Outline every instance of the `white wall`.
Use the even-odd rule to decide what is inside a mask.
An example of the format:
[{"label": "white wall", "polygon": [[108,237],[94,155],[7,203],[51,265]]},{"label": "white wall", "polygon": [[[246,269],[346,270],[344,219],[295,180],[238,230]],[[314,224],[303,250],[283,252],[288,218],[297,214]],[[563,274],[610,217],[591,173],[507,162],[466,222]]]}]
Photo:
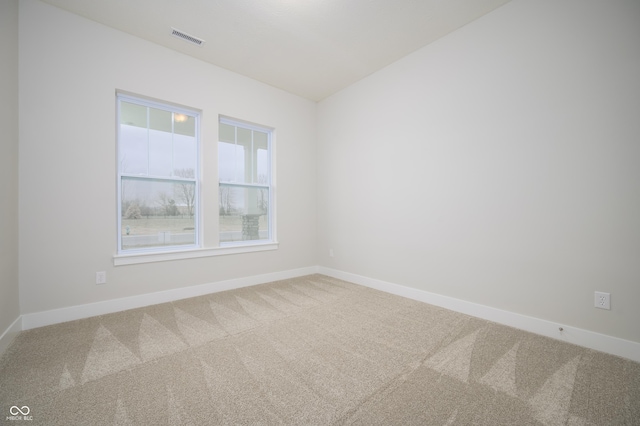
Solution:
[{"label": "white wall", "polygon": [[18,142],[19,138],[18,127],[18,19],[19,9],[17,0],[2,0],[0,4],[0,70],[0,143],[0,297],[0,337],[20,315],[18,268]]},{"label": "white wall", "polygon": [[[18,316],[17,255],[15,249],[19,240],[20,313],[25,314],[319,264],[328,267],[640,342],[640,312],[635,304],[640,298],[640,167],[640,88],[637,77],[640,73],[640,4],[636,1],[550,1],[516,0],[316,105],[305,100],[68,13],[35,0],[21,0],[20,4],[19,187],[5,183],[15,179],[17,156],[17,73],[8,60],[1,62],[3,96],[0,102],[2,137],[2,200],[16,200],[19,188],[20,223],[16,209],[2,209],[2,272],[0,290],[0,332]],[[215,209],[216,186],[215,153],[218,113],[276,127],[279,251],[115,267],[111,266],[115,247],[115,89],[129,91],[201,109],[205,162],[204,200],[208,209]],[[19,55],[15,42],[16,1],[2,3],[0,49],[4,58]],[[593,290],[612,292],[612,311],[593,309]],[[95,286],[95,271],[107,270],[108,285]],[[204,224],[206,235],[215,234],[215,219]]]},{"label": "white wall", "polygon": [[[315,133],[316,107],[314,103],[104,26],[34,0],[22,0],[20,4],[20,298],[22,315],[37,312],[212,282],[312,266],[316,264],[315,241],[316,227]],[[280,250],[257,253],[114,267],[112,257],[116,250],[116,173],[115,94],[116,88],[200,109],[204,168],[203,196],[205,211],[217,212],[217,186],[216,155],[218,114],[235,117],[276,128],[278,235]],[[205,217],[205,236],[210,244],[216,232],[217,216]],[[107,271],[107,285],[95,286],[95,271]]]},{"label": "white wall", "polygon": [[[321,102],[318,108],[318,258],[323,266],[635,341],[640,343],[640,123],[640,1],[567,0],[563,1],[514,0],[495,11]],[[612,311],[597,310],[593,307],[594,290],[612,293]],[[336,257],[327,256],[331,247]]]}]

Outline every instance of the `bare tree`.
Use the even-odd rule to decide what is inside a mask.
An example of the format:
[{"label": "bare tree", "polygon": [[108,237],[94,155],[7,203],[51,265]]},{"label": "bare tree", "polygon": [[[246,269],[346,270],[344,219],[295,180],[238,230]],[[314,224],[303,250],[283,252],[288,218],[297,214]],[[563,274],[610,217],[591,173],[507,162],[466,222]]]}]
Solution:
[{"label": "bare tree", "polygon": [[[121,178],[121,192],[120,196],[121,202],[121,216],[124,217],[129,208],[132,203],[129,197],[129,181],[125,178]],[[120,170],[125,171],[127,167],[128,160],[124,154],[120,160]]]},{"label": "bare tree", "polygon": [[125,216],[126,219],[140,219],[142,216],[141,210],[138,204],[134,201],[133,203],[132,201],[126,211]]},{"label": "bare tree", "polygon": [[145,201],[144,200],[141,204],[140,202],[140,211],[142,216],[146,216],[147,218],[151,215],[153,214],[152,208],[148,206],[147,205]]},{"label": "bare tree", "polygon": [[219,185],[219,209],[220,215],[227,215],[231,214],[232,206],[232,192],[230,187]]},{"label": "bare tree", "polygon": [[[196,184],[192,182],[182,182],[174,184],[174,194],[178,200],[184,203],[190,217],[193,217],[194,213],[196,189],[195,191]],[[195,176],[195,170],[192,168],[188,168],[184,169],[176,169],[174,173],[177,176],[184,178],[189,178],[193,179]]]},{"label": "bare tree", "polygon": [[129,181],[126,179],[122,179],[121,182],[121,216],[125,216],[126,213],[132,202],[129,197]]},{"label": "bare tree", "polygon": [[166,192],[160,192],[158,195],[158,201],[157,201],[161,208],[164,215],[171,216],[175,216],[179,214],[177,206],[174,199],[170,198]]}]

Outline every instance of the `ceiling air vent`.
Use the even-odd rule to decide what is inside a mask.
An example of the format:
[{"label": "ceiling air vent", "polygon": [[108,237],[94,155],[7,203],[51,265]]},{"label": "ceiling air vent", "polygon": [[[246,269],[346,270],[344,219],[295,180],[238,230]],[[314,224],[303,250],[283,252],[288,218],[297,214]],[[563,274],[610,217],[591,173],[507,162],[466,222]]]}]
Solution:
[{"label": "ceiling air vent", "polygon": [[205,41],[199,38],[193,36],[181,31],[171,27],[172,31],[171,35],[178,38],[182,39],[190,43],[198,46],[202,46],[203,45]]}]

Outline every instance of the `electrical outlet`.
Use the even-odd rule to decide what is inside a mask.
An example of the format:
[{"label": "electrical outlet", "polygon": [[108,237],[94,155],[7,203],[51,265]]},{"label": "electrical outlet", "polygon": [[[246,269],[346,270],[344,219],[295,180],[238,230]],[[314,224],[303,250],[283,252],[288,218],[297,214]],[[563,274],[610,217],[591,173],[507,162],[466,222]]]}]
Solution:
[{"label": "electrical outlet", "polygon": [[603,309],[610,310],[610,293],[600,292],[596,291],[595,294],[595,307],[598,308]]},{"label": "electrical outlet", "polygon": [[106,282],[106,271],[99,271],[101,272],[96,272],[96,284],[105,284]]},{"label": "electrical outlet", "polygon": [[329,255],[330,257],[334,257],[334,253],[333,249],[329,249]]}]

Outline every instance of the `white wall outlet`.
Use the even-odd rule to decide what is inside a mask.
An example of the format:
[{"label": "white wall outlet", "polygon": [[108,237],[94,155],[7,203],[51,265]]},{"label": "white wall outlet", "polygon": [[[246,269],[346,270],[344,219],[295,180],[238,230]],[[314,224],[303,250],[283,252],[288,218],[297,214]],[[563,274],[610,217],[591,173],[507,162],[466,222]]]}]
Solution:
[{"label": "white wall outlet", "polygon": [[334,253],[333,249],[329,249],[329,257],[334,257]]},{"label": "white wall outlet", "polygon": [[101,272],[96,272],[96,284],[105,284],[106,282],[106,271],[99,271]]},{"label": "white wall outlet", "polygon": [[598,308],[603,309],[610,310],[610,293],[600,292],[596,291],[595,294],[595,307]]}]

